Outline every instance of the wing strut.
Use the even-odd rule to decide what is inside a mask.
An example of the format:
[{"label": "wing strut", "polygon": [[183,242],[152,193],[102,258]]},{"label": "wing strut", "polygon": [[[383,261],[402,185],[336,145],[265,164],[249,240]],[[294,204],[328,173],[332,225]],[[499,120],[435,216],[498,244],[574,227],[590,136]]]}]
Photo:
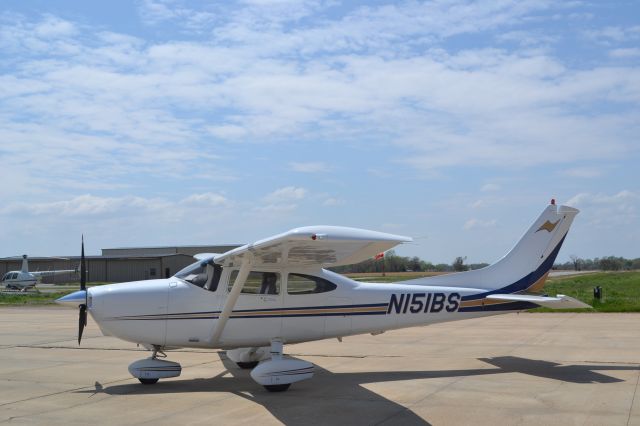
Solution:
[{"label": "wing strut", "polygon": [[249,274],[252,263],[253,257],[251,253],[247,252],[243,257],[241,267],[226,301],[218,320],[217,326],[211,340],[211,343],[214,347],[218,342],[220,337],[225,327],[227,321],[235,305],[246,280]]}]

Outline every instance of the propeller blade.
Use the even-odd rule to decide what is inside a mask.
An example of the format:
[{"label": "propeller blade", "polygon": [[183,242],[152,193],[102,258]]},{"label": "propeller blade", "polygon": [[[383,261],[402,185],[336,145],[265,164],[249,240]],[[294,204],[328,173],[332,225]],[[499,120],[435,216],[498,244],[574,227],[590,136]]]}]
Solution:
[{"label": "propeller blade", "polygon": [[84,243],[83,234],[82,236],[81,257],[81,264],[80,271],[81,275],[80,280],[80,289],[82,290],[86,290],[86,267],[85,260],[84,247]]},{"label": "propeller blade", "polygon": [[80,287],[81,291],[84,291],[85,297],[85,303],[80,305],[79,316],[78,344],[80,345],[81,340],[84,328],[87,324],[87,314],[88,296],[88,292],[86,286],[86,268],[84,248],[84,238],[82,234],[81,253],[81,263],[80,268],[81,272],[80,283]]},{"label": "propeller blade", "polygon": [[79,321],[78,342],[79,346],[81,341],[81,340],[84,328],[86,326],[87,322],[87,313],[86,311],[87,307],[84,303],[80,305],[79,316]]}]

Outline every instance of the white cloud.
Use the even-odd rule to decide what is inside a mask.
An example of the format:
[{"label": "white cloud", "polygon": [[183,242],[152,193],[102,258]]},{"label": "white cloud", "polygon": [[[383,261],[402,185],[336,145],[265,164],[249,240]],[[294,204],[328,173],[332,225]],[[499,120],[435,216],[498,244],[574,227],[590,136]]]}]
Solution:
[{"label": "white cloud", "polygon": [[264,197],[264,201],[271,203],[279,203],[300,200],[304,198],[307,193],[307,190],[300,187],[288,186],[276,190],[269,194]]},{"label": "white cloud", "polygon": [[591,39],[600,43],[623,42],[635,40],[640,38],[640,25],[627,27],[617,26],[611,26],[590,30],[585,32],[586,36]]},{"label": "white cloud", "polygon": [[593,178],[600,177],[605,173],[601,167],[574,167],[576,168],[571,168],[564,171],[563,174],[569,176],[579,178]]},{"label": "white cloud", "polygon": [[166,201],[157,198],[151,199],[147,199],[140,197],[131,196],[119,197],[100,197],[89,194],[85,194],[68,200],[50,202],[32,203],[26,203],[20,202],[8,205],[0,209],[0,213],[5,214],[14,214],[39,216],[46,215],[77,216],[94,216],[119,213],[125,211],[146,211],[159,210],[170,206]]},{"label": "white cloud", "polygon": [[[463,0],[356,5],[321,1],[250,1],[237,4],[154,0],[136,3],[144,23],[156,27],[135,33],[135,26],[127,26],[131,35],[116,32],[104,19],[99,27],[87,25],[92,19],[0,13],[0,43],[4,66],[0,81],[0,154],[12,160],[0,168],[0,191],[6,206],[15,206],[18,199],[71,201],[87,215],[107,222],[110,215],[121,217],[146,208],[127,209],[126,193],[145,194],[142,202],[160,206],[144,217],[163,218],[165,204],[176,213],[196,211],[198,205],[226,207],[212,210],[238,212],[234,207],[263,205],[268,211],[290,214],[304,201],[334,206],[370,185],[355,177],[356,171],[369,171],[369,179],[397,179],[402,190],[415,191],[415,179],[441,179],[435,194],[471,170],[478,186],[515,171],[536,180],[543,169],[564,170],[569,177],[596,177],[600,165],[637,157],[638,111],[640,100],[640,70],[629,59],[636,58],[638,27],[597,28],[601,20],[586,21],[582,2],[522,1],[475,2]],[[573,33],[548,28],[547,21],[576,18],[570,28],[589,28],[607,44],[569,52],[555,44]],[[324,173],[331,196],[288,185],[296,179],[290,171]],[[273,188],[281,189],[258,199],[224,203],[225,194],[266,193]],[[482,192],[483,200],[465,199],[463,206],[495,205],[493,194]],[[264,178],[264,158],[280,160],[280,168]],[[55,206],[63,218],[74,217],[74,210],[63,202]],[[335,155],[336,162],[314,161],[330,151]],[[76,199],[78,193],[90,193],[100,199]],[[477,221],[468,225],[475,228],[492,221]],[[507,198],[510,187],[498,188]],[[319,209],[328,214],[343,209]],[[117,224],[131,230],[124,219]]]},{"label": "white cloud", "polygon": [[493,192],[498,191],[501,189],[500,185],[493,183],[487,183],[481,187],[481,191],[484,192]]},{"label": "white cloud", "polygon": [[260,212],[267,213],[278,216],[282,214],[286,214],[292,212],[298,208],[298,205],[293,203],[285,203],[283,204],[268,204],[260,206],[255,207],[255,211],[256,210]]},{"label": "white cloud", "polygon": [[228,124],[229,125],[213,126],[208,126],[207,129],[212,135],[225,140],[230,139],[230,140],[242,138],[247,135],[247,130],[241,126],[234,125]]},{"label": "white cloud", "polygon": [[[373,141],[399,146],[407,163],[422,171],[472,164],[495,167],[532,166],[544,163],[620,157],[629,151],[632,138],[640,129],[635,112],[625,109],[594,115],[589,111],[604,101],[626,106],[640,103],[640,78],[638,69],[600,67],[582,71],[568,68],[562,61],[542,51],[515,52],[489,47],[448,52],[438,47],[439,41],[453,35],[513,26],[532,13],[556,7],[552,2],[511,2],[472,4],[462,1],[357,8],[337,18],[318,20],[302,25],[298,20],[327,10],[331,6],[320,2],[277,4],[278,14],[260,2],[236,7],[207,21],[201,14],[214,14],[215,10],[194,11],[179,1],[146,1],[139,6],[152,23],[199,19],[203,29],[215,22],[216,38],[155,42],[106,31],[92,33],[82,25],[49,16],[33,22],[22,18],[3,21],[1,42],[21,65],[0,77],[0,137],[9,155],[26,157],[26,151],[45,150],[61,180],[78,176],[78,163],[102,172],[102,179],[116,180],[136,169],[153,176],[165,176],[167,164],[175,176],[185,175],[185,170],[204,170],[169,157],[201,158],[214,154],[224,140],[270,143],[296,135],[302,145],[316,140]],[[327,171],[326,162],[291,162],[294,171]],[[35,176],[47,166],[38,158],[31,166]],[[212,177],[232,174],[218,168],[203,175]],[[37,51],[49,54],[43,58],[24,53]],[[164,162],[145,161],[163,154]],[[397,48],[404,42],[414,43],[405,50]],[[70,156],[77,162],[69,168]]]},{"label": "white cloud", "polygon": [[215,22],[216,22],[216,14],[214,13],[192,9],[183,6],[182,2],[173,0],[144,0],[138,3],[138,11],[144,22],[148,25],[153,25],[164,24],[168,21],[176,21],[182,26],[191,30],[198,31]]},{"label": "white cloud", "polygon": [[490,228],[495,227],[495,226],[497,222],[495,219],[491,220],[482,220],[475,218],[473,218],[466,221],[462,229],[469,230],[480,228]]},{"label": "white cloud", "polygon": [[341,200],[336,198],[330,197],[324,200],[322,204],[325,206],[336,206],[344,204],[345,203]]},{"label": "white cloud", "polygon": [[617,204],[626,203],[626,202],[640,199],[640,195],[636,192],[628,190],[621,190],[620,192],[611,195],[600,193],[596,194],[586,193],[580,193],[571,198],[567,203],[569,205],[579,207],[602,204]]},{"label": "white cloud", "polygon": [[182,203],[189,205],[200,207],[221,207],[228,206],[230,203],[228,199],[222,195],[213,193],[203,193],[201,194],[195,194],[191,195],[183,200],[182,199]]},{"label": "white cloud", "polygon": [[34,27],[34,32],[38,37],[45,38],[54,38],[71,36],[77,33],[76,27],[73,23],[66,21],[54,16],[46,15],[43,20]]},{"label": "white cloud", "polygon": [[557,41],[556,37],[539,33],[519,30],[515,31],[511,31],[499,34],[496,38],[501,42],[515,42],[525,47],[538,46],[542,45],[545,46],[553,43]]},{"label": "white cloud", "polygon": [[330,170],[329,166],[325,163],[321,162],[291,162],[290,166],[293,171],[304,173],[313,173],[326,172]]},{"label": "white cloud", "polygon": [[619,49],[614,49],[609,52],[609,56],[616,58],[633,58],[640,57],[640,48],[617,48]]},{"label": "white cloud", "polygon": [[635,228],[639,217],[638,212],[640,208],[640,194],[636,191],[626,190],[622,190],[614,194],[599,193],[595,194],[589,193],[580,193],[571,198],[567,203],[568,205],[580,208],[584,216],[584,220],[589,224],[600,229],[613,229],[617,227],[622,227],[627,233],[631,233],[635,232]]},{"label": "white cloud", "polygon": [[486,200],[480,199],[475,201],[471,204],[471,208],[478,209],[486,206],[487,204]]},{"label": "white cloud", "polygon": [[305,198],[307,195],[307,190],[300,187],[288,186],[286,187],[280,188],[268,194],[262,198],[262,204],[256,206],[254,210],[265,213],[269,213],[274,217],[280,217],[283,215],[289,214],[298,208],[298,202]]}]

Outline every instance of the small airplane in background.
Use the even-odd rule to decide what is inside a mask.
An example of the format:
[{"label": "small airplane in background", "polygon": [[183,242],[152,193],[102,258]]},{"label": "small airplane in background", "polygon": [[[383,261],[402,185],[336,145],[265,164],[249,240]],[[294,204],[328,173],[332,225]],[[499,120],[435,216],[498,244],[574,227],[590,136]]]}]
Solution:
[{"label": "small airplane in background", "polygon": [[79,309],[78,344],[89,312],[104,334],[142,345],[153,353],[151,357],[133,362],[129,367],[130,374],[144,384],[154,384],[161,378],[178,377],[181,373],[180,363],[165,360],[165,350],[183,347],[225,349],[227,357],[241,368],[251,368],[251,377],[269,391],[286,391],[292,383],[311,378],[315,368],[310,362],[283,356],[283,345],[368,333],[374,335],[390,330],[520,311],[542,306],[561,309],[590,307],[581,301],[562,295],[551,297],[543,294],[543,286],[578,210],[567,206],[557,206],[553,199],[516,245],[500,260],[482,269],[393,283],[362,283],[330,271],[324,267],[358,263],[402,243],[411,242],[411,238],[360,229],[329,226],[315,226],[299,228],[234,249],[222,254],[197,254],[197,261],[170,278],[99,286],[87,289],[83,243],[81,261],[81,290],[58,299],[58,303]]},{"label": "small airplane in background", "polygon": [[27,255],[22,255],[22,265],[20,271],[10,271],[5,274],[1,281],[7,289],[14,289],[24,292],[31,288],[35,288],[43,277],[54,276],[56,275],[78,273],[78,269],[64,270],[32,271],[28,271],[28,259]]}]

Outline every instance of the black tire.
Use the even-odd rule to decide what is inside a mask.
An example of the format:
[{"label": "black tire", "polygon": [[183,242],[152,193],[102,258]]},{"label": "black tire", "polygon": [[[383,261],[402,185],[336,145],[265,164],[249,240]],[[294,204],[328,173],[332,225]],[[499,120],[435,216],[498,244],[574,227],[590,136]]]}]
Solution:
[{"label": "black tire", "polygon": [[149,385],[157,383],[159,379],[157,378],[138,378],[138,379],[141,383],[145,385]]},{"label": "black tire", "polygon": [[291,384],[282,384],[278,385],[264,385],[265,389],[270,392],[283,392],[289,389],[289,388]]},{"label": "black tire", "polygon": [[250,362],[237,362],[236,364],[242,369],[252,369],[256,367],[259,363],[259,361],[254,361]]}]

